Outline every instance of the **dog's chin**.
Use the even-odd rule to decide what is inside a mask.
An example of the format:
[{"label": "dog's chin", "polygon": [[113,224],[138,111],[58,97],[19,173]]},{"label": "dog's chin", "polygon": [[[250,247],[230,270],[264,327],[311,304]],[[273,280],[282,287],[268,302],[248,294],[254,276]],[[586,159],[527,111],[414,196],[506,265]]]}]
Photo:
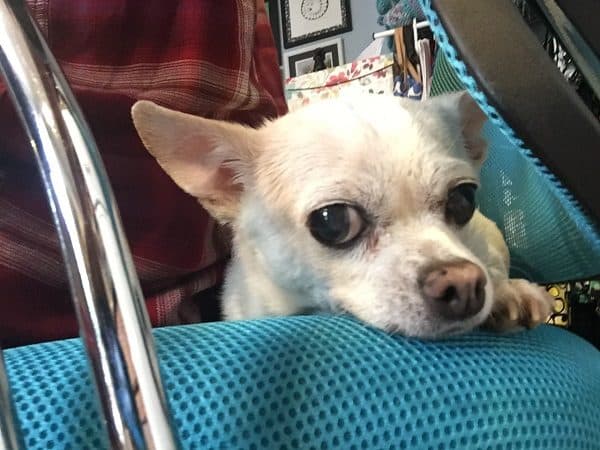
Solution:
[{"label": "dog's chin", "polygon": [[424,334],[418,337],[425,339],[434,340],[438,340],[460,335],[468,333],[472,331],[480,325],[480,323],[470,324],[468,325],[464,323],[455,323],[444,326],[430,334]]},{"label": "dog's chin", "polygon": [[[442,316],[432,308],[427,306],[427,300],[421,296],[416,289],[410,290],[395,291],[386,296],[377,291],[375,297],[379,300],[371,303],[361,301],[362,297],[352,295],[330,299],[328,303],[333,311],[338,311],[348,313],[370,326],[384,331],[391,334],[401,335],[406,337],[430,340],[437,340],[468,333],[482,325],[490,315],[493,306],[494,290],[488,276],[485,288],[485,298],[482,308],[474,315],[461,319],[449,319]],[[371,287],[369,289],[375,291],[377,290]]]},{"label": "dog's chin", "polygon": [[434,316],[430,316],[418,323],[413,322],[409,323],[402,322],[396,323],[389,323],[384,327],[387,332],[413,338],[429,340],[439,340],[460,335],[469,333],[483,324],[488,314],[488,308],[484,308],[481,312],[470,318],[463,320],[449,321],[439,317]]},{"label": "dog's chin", "polygon": [[413,337],[430,340],[438,340],[469,333],[482,325],[486,320],[490,314],[492,309],[494,292],[489,277],[485,289],[486,293],[485,300],[482,308],[478,313],[471,317],[460,320],[448,320],[436,315],[431,311],[427,314],[428,318],[421,322],[421,326],[414,326],[413,322],[410,325],[411,330],[407,333],[402,333],[401,326],[397,327],[398,333]]},{"label": "dog's chin", "polygon": [[391,332],[394,334],[402,335],[407,337],[428,340],[440,340],[469,333],[478,327],[484,321],[478,321],[480,322],[468,323],[460,322],[439,324],[437,327],[433,325],[425,329],[416,330],[412,329],[407,330],[400,326],[390,326],[387,331]]}]

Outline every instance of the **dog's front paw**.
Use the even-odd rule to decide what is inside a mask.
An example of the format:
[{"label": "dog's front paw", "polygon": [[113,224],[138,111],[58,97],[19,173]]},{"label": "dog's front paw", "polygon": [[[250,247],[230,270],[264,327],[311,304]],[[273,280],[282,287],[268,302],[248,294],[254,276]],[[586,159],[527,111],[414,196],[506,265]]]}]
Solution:
[{"label": "dog's front paw", "polygon": [[545,322],[549,316],[553,308],[554,300],[544,288],[522,279],[509,279],[498,284],[495,288],[495,299],[491,314],[483,326],[498,331],[504,331],[523,327],[532,328],[541,323]]}]

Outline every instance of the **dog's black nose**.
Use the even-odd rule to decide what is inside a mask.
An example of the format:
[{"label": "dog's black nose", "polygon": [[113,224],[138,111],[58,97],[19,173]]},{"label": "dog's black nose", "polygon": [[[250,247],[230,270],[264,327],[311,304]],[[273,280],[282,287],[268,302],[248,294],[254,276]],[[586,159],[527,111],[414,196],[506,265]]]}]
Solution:
[{"label": "dog's black nose", "polygon": [[426,267],[419,278],[419,285],[424,298],[432,310],[446,319],[457,320],[466,319],[478,313],[484,306],[486,277],[482,269],[477,265],[466,260],[458,260],[450,262],[442,263]]}]

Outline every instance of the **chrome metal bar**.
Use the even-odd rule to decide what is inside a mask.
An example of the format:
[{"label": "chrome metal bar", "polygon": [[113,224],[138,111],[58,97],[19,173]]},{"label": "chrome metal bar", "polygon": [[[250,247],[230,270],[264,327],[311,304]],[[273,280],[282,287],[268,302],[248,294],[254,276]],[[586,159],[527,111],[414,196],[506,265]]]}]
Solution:
[{"label": "chrome metal bar", "polygon": [[74,304],[78,317],[81,336],[85,344],[105,421],[112,449],[174,449],[178,446],[171,427],[165,395],[162,387],[150,325],[141,291],[107,177],[92,135],[62,73],[22,0],[0,0],[0,68],[29,137],[38,162],[59,234]]},{"label": "chrome metal bar", "polygon": [[0,450],[18,450],[23,447],[20,442],[11,400],[10,391],[2,351],[0,348]]},{"label": "chrome metal bar", "polygon": [[573,59],[577,67],[594,92],[596,96],[600,97],[600,59],[591,48],[581,34],[554,0],[535,0],[538,6],[557,35],[562,44]]}]

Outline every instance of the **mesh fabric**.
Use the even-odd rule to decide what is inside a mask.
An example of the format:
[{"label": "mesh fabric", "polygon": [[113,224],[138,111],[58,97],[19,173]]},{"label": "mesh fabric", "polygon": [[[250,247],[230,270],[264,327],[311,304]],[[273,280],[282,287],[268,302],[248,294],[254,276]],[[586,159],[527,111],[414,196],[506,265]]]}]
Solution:
[{"label": "mesh fabric", "polygon": [[[242,322],[219,323],[158,329],[155,333],[163,377],[183,449],[401,449],[414,448],[449,449],[481,448],[498,449],[600,449],[600,353],[585,341],[559,328],[543,326],[531,331],[507,335],[477,333],[436,342],[391,336],[344,317],[310,316]],[[96,449],[107,448],[80,340],[66,340],[5,351],[18,417],[27,449]]]}]

